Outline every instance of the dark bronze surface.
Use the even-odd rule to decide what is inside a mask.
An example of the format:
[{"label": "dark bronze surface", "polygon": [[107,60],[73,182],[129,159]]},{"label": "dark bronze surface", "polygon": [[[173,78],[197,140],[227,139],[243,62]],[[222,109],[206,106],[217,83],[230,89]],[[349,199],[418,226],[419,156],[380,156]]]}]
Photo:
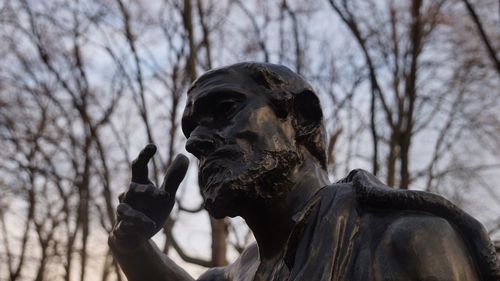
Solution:
[{"label": "dark bronze surface", "polygon": [[[205,208],[216,218],[240,216],[245,219],[257,241],[248,247],[234,263],[226,267],[210,269],[197,280],[445,280],[500,280],[500,271],[493,247],[483,227],[474,219],[443,198],[429,193],[389,189],[366,171],[354,170],[344,179],[334,184],[327,181],[323,118],[319,101],[311,86],[301,77],[283,66],[263,63],[240,63],[234,65],[209,71],[196,80],[188,92],[188,98],[182,121],[182,129],[187,138],[186,149],[199,159],[199,182]],[[132,164],[132,182],[128,190],[122,195],[117,209],[118,221],[110,235],[109,244],[129,280],[194,280],[188,274],[157,249],[150,239],[161,227],[172,210],[176,191],[187,170],[188,160],[182,155],[176,158],[169,170],[161,187],[157,188],[147,178],[147,163],[157,149],[149,144]]]}]

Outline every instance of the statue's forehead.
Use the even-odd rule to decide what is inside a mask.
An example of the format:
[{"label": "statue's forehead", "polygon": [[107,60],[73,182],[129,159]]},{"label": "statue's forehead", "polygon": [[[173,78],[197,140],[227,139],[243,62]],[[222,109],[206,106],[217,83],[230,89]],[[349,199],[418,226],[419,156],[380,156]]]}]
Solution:
[{"label": "statue's forehead", "polygon": [[221,72],[212,74],[207,77],[202,76],[191,88],[188,92],[188,99],[192,101],[211,93],[216,92],[235,92],[243,94],[250,97],[253,96],[257,96],[262,90],[262,86],[257,83],[245,72]]}]

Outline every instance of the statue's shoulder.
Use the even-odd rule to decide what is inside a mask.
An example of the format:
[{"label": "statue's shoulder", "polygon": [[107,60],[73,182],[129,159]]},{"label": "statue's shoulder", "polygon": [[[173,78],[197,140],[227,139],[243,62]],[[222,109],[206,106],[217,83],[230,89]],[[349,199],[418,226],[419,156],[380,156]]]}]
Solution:
[{"label": "statue's shoulder", "polygon": [[357,201],[361,207],[377,209],[417,211],[423,212],[447,219],[453,223],[460,223],[460,225],[469,225],[470,227],[483,228],[479,222],[459,208],[454,204],[443,197],[433,193],[416,190],[406,190],[388,187],[370,173],[361,169],[357,169],[350,172],[347,176],[336,183],[340,183],[349,184],[353,188]]},{"label": "statue's shoulder", "polygon": [[373,271],[381,273],[390,271],[393,276],[397,276],[396,280],[459,280],[466,281],[493,280],[497,279],[481,279],[477,264],[477,259],[471,259],[471,252],[455,227],[446,219],[428,214],[409,212],[393,216],[387,226],[378,239],[375,239],[373,244],[368,246],[373,252]]},{"label": "statue's shoulder", "polygon": [[[360,169],[350,171],[349,175],[336,183],[350,186],[352,194],[356,197],[356,201],[359,208],[368,212],[375,212],[382,211],[386,213],[392,212],[397,213],[406,212],[412,215],[402,216],[393,222],[385,236],[395,243],[401,242],[405,244],[403,237],[414,239],[418,233],[429,237],[433,234],[441,233],[446,234],[456,233],[464,243],[476,262],[479,270],[484,280],[500,280],[500,270],[494,247],[486,231],[481,223],[449,201],[439,195],[422,191],[394,189],[387,186],[370,173]],[[421,243],[415,239],[414,243]]]}]

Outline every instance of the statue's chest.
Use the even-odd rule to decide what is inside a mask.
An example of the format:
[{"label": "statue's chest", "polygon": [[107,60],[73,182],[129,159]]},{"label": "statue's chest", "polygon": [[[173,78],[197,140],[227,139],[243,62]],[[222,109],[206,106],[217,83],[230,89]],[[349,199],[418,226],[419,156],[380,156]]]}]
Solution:
[{"label": "statue's chest", "polygon": [[256,272],[252,281],[283,281],[288,280],[290,272],[289,271],[282,258],[278,259],[278,260],[260,264]]},{"label": "statue's chest", "polygon": [[290,272],[282,259],[277,260],[277,261],[262,263],[257,259],[256,259],[244,264],[240,264],[240,266],[236,272],[232,271],[236,274],[231,274],[229,280],[234,281],[283,281],[288,280]]}]

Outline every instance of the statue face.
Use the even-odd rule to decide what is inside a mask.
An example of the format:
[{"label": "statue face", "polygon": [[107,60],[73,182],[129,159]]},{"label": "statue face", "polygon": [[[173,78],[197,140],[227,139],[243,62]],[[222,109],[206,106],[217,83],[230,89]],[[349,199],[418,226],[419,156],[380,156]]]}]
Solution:
[{"label": "statue face", "polygon": [[236,216],[250,208],[273,203],[286,195],[290,187],[290,176],[293,169],[301,160],[294,141],[294,132],[290,118],[278,118],[271,107],[264,89],[258,85],[247,76],[240,73],[220,73],[198,82],[190,92],[183,119],[183,130],[187,137],[186,149],[199,159],[199,182],[206,209],[215,217]]}]

